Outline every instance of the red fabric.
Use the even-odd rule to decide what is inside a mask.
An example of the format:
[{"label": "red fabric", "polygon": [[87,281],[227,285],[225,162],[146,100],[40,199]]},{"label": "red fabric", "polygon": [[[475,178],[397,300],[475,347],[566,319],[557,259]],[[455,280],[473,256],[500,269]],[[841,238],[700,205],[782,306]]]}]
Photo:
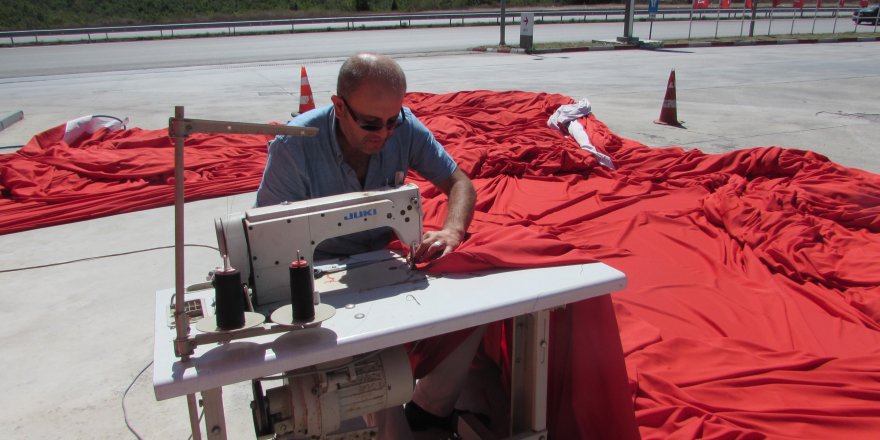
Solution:
[{"label": "red fabric", "polygon": [[[174,142],[165,130],[150,130],[134,129],[110,132],[105,129],[84,137],[69,145],[63,141],[65,123],[34,136],[21,150],[14,154],[0,155],[0,235],[8,233],[168,205],[174,203]],[[266,149],[269,135],[218,135],[194,134],[185,140],[185,192],[188,201],[252,191],[258,186],[266,159]]]},{"label": "red fabric", "polygon": [[[440,272],[602,261],[627,273],[628,287],[619,293],[572,305],[552,313],[549,427],[553,438],[631,438],[639,434],[646,439],[753,438],[880,438],[880,175],[839,166],[812,152],[774,147],[746,149],[716,156],[675,148],[652,148],[618,136],[594,116],[581,119],[594,145],[615,160],[615,172],[601,167],[592,156],[563,135],[545,127],[546,119],[567,97],[519,92],[463,92],[442,95],[408,94],[407,104],[432,130],[474,180],[478,192],[477,211],[468,237],[459,250],[425,269]],[[41,134],[21,153],[1,157],[3,198],[0,202],[0,225],[8,232],[172,203],[170,144],[163,131],[132,130],[98,134],[78,145],[59,145],[52,131]],[[254,190],[265,160],[265,137],[206,136],[189,138],[187,184],[190,198]],[[423,188],[426,228],[439,228],[445,213],[442,195],[412,175]],[[506,329],[498,325],[487,333],[485,352],[499,361],[506,358]],[[448,346],[450,340],[425,344],[423,370]]]}]

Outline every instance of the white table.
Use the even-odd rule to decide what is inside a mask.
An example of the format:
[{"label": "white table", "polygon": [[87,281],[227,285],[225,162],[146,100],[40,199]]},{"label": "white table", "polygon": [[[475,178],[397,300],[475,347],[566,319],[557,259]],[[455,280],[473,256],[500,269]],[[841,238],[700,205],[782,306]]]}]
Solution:
[{"label": "white table", "polygon": [[[324,276],[316,280],[316,289],[322,293],[322,302],[336,306],[336,314],[317,328],[256,336],[220,344],[200,345],[186,362],[174,355],[173,342],[176,336],[168,318],[174,289],[161,290],[156,293],[156,326],[154,356],[154,391],[158,400],[203,393],[208,438],[226,438],[220,390],[223,386],[323,363],[509,318],[528,316],[532,323],[531,338],[527,336],[524,348],[527,356],[533,360],[535,371],[525,370],[524,385],[514,386],[514,390],[527,386],[531,402],[519,403],[529,415],[526,422],[532,431],[545,430],[546,390],[546,369],[549,310],[582,300],[610,293],[625,288],[626,276],[619,271],[601,263],[475,273],[461,273],[433,276],[410,270],[400,260],[390,260]],[[211,303],[213,289],[187,292],[187,299],[206,298]],[[192,326],[191,335],[199,332]]]}]

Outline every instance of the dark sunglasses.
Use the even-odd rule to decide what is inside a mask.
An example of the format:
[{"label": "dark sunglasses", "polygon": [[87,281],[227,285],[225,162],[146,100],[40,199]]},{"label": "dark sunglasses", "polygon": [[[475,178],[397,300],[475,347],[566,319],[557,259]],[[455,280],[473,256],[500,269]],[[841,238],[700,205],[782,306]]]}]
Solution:
[{"label": "dark sunglasses", "polygon": [[350,106],[344,97],[340,97],[346,108],[357,125],[362,129],[366,131],[378,131],[384,128],[392,130],[401,125],[405,120],[405,114],[402,107],[398,116],[391,118],[384,122],[376,120],[364,121],[362,116],[358,115]]}]

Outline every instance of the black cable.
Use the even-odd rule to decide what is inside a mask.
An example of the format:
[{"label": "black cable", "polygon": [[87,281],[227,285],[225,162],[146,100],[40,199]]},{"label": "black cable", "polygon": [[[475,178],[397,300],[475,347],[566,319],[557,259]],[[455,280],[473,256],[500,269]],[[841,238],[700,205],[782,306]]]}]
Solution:
[{"label": "black cable", "polygon": [[[63,265],[87,261],[112,257],[129,255],[139,253],[174,248],[174,245],[169,245],[167,246],[163,246],[125,252],[104,255],[92,257],[88,257],[66,261],[26,267],[10,269],[4,269],[0,270],[0,273],[5,273],[29,270]],[[219,251],[217,247],[199,244],[184,244],[184,247],[201,247]]]},{"label": "black cable", "polygon": [[[199,423],[200,424],[203,418],[204,414],[204,409],[203,407],[199,415],[199,417],[197,423]],[[193,437],[193,433],[191,432],[187,439],[187,440],[191,440]]]},{"label": "black cable", "polygon": [[122,129],[126,129],[126,126],[123,120],[117,117],[110,115],[106,115],[101,114],[97,115],[92,115],[92,118],[106,118],[113,119],[117,121],[122,125]]},{"label": "black cable", "polygon": [[127,411],[125,405],[125,399],[128,393],[131,388],[136,382],[141,375],[154,363],[151,361],[137,374],[128,386],[124,392],[122,396],[121,403],[125,423],[129,431],[139,440],[143,440],[130,424],[127,415]]}]

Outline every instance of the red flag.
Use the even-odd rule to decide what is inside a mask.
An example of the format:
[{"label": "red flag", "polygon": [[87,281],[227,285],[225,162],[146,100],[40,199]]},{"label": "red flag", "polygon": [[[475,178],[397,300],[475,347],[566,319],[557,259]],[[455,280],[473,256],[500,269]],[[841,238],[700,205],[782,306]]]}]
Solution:
[{"label": "red flag", "polygon": [[723,9],[729,9],[730,7],[730,0],[721,0],[720,3],[720,8]]},{"label": "red flag", "polygon": [[745,0],[745,6],[744,4],[745,9],[751,9],[752,7],[752,0]]},{"label": "red flag", "polygon": [[794,8],[798,8],[803,9],[805,1],[806,0],[793,0],[792,5]]},{"label": "red flag", "polygon": [[781,4],[781,0],[772,0],[772,7],[777,7]]},{"label": "red flag", "polygon": [[711,0],[693,0],[693,4],[692,8],[695,9],[706,9],[709,7],[710,3]]},{"label": "red flag", "polygon": [[817,9],[820,8],[822,8],[822,0],[817,0]]},{"label": "red flag", "polygon": [[838,5],[841,8],[845,7],[845,0],[839,0]]},{"label": "red flag", "polygon": [[868,6],[869,4],[869,0],[860,0],[860,4],[859,2],[860,7],[864,8]]}]

